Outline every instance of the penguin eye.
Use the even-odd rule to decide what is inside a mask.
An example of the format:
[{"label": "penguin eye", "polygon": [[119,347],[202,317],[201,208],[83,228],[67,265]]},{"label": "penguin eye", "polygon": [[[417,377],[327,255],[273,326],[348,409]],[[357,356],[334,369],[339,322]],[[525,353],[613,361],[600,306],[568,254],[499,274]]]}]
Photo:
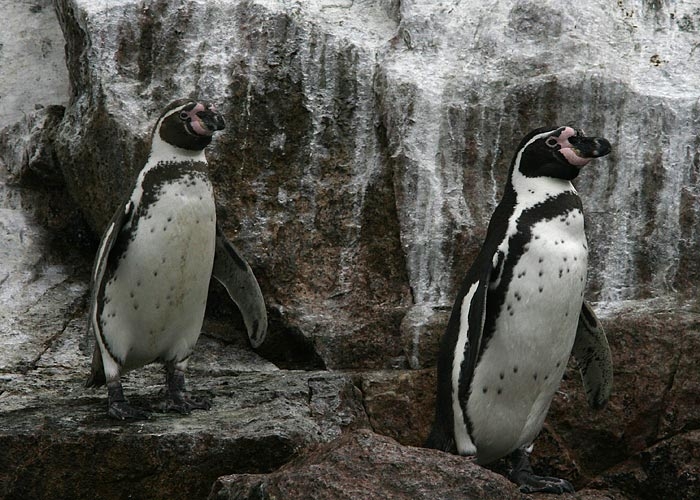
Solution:
[{"label": "penguin eye", "polygon": [[557,138],[553,137],[550,137],[546,139],[545,143],[548,147],[553,148],[557,146],[558,144]]},{"label": "penguin eye", "polygon": [[184,111],[181,111],[179,115],[180,119],[185,120],[186,120],[189,118],[189,114],[188,112],[183,110]]}]

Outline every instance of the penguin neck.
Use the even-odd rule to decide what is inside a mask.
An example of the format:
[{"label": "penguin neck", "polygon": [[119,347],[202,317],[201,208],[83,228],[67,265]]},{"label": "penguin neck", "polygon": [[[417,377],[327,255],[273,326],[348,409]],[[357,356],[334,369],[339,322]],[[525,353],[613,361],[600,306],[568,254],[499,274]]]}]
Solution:
[{"label": "penguin neck", "polygon": [[162,162],[180,162],[184,161],[207,162],[204,149],[198,150],[191,150],[178,147],[164,141],[155,133],[152,140],[150,155],[147,162],[143,170],[147,170]]},{"label": "penguin neck", "polygon": [[[502,219],[507,219],[505,233],[497,249],[504,255],[508,254],[511,238],[518,233],[518,224],[521,214],[531,208],[567,192],[576,195],[578,194],[571,181],[549,177],[527,177],[514,168],[505,189],[501,203],[498,209],[502,214]],[[497,264],[494,259],[494,266]]]},{"label": "penguin neck", "polygon": [[183,148],[179,148],[164,141],[154,134],[149,157],[145,165],[139,173],[130,199],[134,205],[138,205],[143,194],[143,186],[144,180],[149,171],[165,163],[197,163],[207,165],[207,161],[204,150],[188,150]]},{"label": "penguin neck", "polygon": [[550,198],[557,196],[566,192],[577,194],[577,192],[570,180],[548,177],[528,177],[522,174],[518,169],[514,169],[504,193],[504,198],[508,197],[512,197],[513,203],[522,210],[543,202]]}]

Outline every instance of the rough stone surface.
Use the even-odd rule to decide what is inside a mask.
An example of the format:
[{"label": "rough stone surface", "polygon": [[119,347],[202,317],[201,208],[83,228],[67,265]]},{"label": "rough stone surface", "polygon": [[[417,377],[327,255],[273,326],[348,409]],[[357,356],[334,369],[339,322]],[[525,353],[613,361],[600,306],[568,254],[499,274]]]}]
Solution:
[{"label": "rough stone surface", "polygon": [[[37,367],[25,375],[11,374],[3,379],[0,439],[0,497],[5,498],[70,498],[74,499],[113,498],[204,498],[217,477],[226,473],[271,471],[287,462],[311,444],[328,441],[340,436],[343,429],[366,425],[366,419],[350,377],[328,373],[280,371],[258,359],[236,360],[236,353],[219,347],[217,363],[211,361],[214,340],[200,346],[207,359],[194,358],[188,382],[195,394],[213,395],[213,408],[206,412],[195,412],[188,416],[155,414],[151,420],[141,423],[115,423],[106,416],[106,391],[87,391],[82,387],[88,368],[87,358],[81,365],[82,371],[60,366],[61,354],[38,362]],[[154,367],[126,377],[125,390],[132,403],[145,407],[157,405],[164,377],[161,371]],[[75,362],[76,345],[69,342],[76,332],[64,340],[63,357]]]},{"label": "rough stone surface", "polygon": [[334,442],[318,449],[268,475],[239,474],[218,478],[208,499],[238,499],[249,498],[268,499],[283,498],[291,500],[299,499],[332,500],[387,499],[410,500],[442,498],[519,500],[527,497],[519,493],[516,487],[506,479],[463,458],[432,450],[401,446],[392,439],[365,430],[349,434]]},{"label": "rough stone surface", "polygon": [[145,158],[151,123],[164,104],[176,96],[201,95],[217,102],[230,126],[211,148],[212,175],[218,196],[219,220],[250,260],[272,313],[271,337],[299,339],[328,368],[432,367],[436,344],[457,287],[483,239],[488,219],[499,197],[514,147],[528,130],[548,123],[574,123],[612,140],[614,154],[586,168],[578,182],[588,216],[591,249],[590,295],[603,301],[644,298],[671,293],[692,297],[700,274],[695,257],[700,241],[696,231],[700,206],[695,191],[700,117],[696,87],[700,64],[694,55],[700,20],[695,2],[598,1],[571,5],[561,13],[556,1],[503,3],[410,1],[287,2],[272,0],[167,2],[58,0],[57,10],[66,39],[72,94],[55,146],[70,189],[94,229],[101,231]]},{"label": "rough stone surface", "polygon": [[68,72],[65,64],[64,41],[60,27],[57,23],[52,0],[0,0],[0,9],[5,27],[0,33],[0,65],[3,69],[0,79],[0,118],[0,129],[9,126],[40,109],[52,105],[65,105],[68,101],[69,87]]},{"label": "rough stone surface", "polygon": [[[396,0],[308,0],[117,1],[55,0],[58,24],[46,0],[0,3],[6,24],[0,45],[0,274],[0,497],[14,498],[122,498],[141,490],[144,497],[204,498],[219,475],[237,473],[218,481],[214,493],[255,499],[274,491],[352,494],[356,476],[365,488],[355,497],[453,497],[514,498],[519,493],[502,478],[459,457],[407,447],[422,444],[432,418],[436,351],[456,288],[479,247],[500,192],[513,148],[528,129],[548,123],[573,123],[612,140],[615,153],[585,169],[577,184],[587,210],[590,250],[589,292],[607,328],[615,362],[615,392],[603,412],[588,411],[575,369],[569,369],[534,451],[537,470],[570,478],[581,491],[564,499],[697,499],[700,445],[698,281],[698,167],[700,160],[697,45],[700,17],[697,2],[631,0],[573,3],[563,12],[555,0],[503,2]],[[205,326],[188,381],[194,391],[214,396],[214,410],[188,416],[158,415],[147,423],[120,426],[105,419],[105,392],[83,390],[92,343],[84,336],[88,273],[95,251],[95,240],[147,154],[149,128],[164,103],[189,94],[216,100],[230,125],[209,151],[220,221],[254,268],[267,302],[271,328],[268,340],[256,353],[249,348],[238,313],[219,285],[212,284]],[[126,377],[126,393],[139,404],[156,404],[163,378],[154,366]],[[355,428],[368,428],[397,440],[377,436]],[[59,36],[59,23],[65,38],[65,62]],[[325,443],[305,457],[307,447]]]}]

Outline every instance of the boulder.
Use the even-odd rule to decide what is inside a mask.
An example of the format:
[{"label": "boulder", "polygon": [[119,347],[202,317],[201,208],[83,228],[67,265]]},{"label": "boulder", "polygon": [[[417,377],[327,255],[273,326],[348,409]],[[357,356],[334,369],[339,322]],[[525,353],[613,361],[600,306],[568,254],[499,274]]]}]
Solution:
[{"label": "boulder", "polygon": [[433,450],[401,446],[395,440],[364,430],[360,430],[314,450],[270,474],[236,474],[219,478],[212,488],[209,499],[227,500],[256,498],[262,500],[280,498],[288,499],[339,500],[381,499],[412,500],[442,498],[518,500],[525,498],[512,483],[503,477],[479,466],[467,459]]}]

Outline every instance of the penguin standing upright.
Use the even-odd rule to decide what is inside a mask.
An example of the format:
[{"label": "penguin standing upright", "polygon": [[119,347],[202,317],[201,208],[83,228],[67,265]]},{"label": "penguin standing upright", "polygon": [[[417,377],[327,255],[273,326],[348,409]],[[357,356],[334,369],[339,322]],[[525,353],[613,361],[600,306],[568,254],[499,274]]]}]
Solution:
[{"label": "penguin standing upright", "polygon": [[540,431],[571,354],[577,359],[590,405],[597,409],[606,405],[612,386],[611,356],[603,329],[583,297],[587,270],[587,246],[581,202],[571,182],[591,159],[607,155],[611,149],[609,142],[601,138],[587,137],[570,126],[534,130],[523,139],[512,162],[503,196],[491,219],[483,247],[465,278],[455,301],[439,354],[436,417],[426,446],[464,455],[474,455],[478,463],[487,464],[511,454],[513,467],[509,476],[525,492],[540,491],[558,493],[574,490],[567,480],[533,475],[529,462],[531,444]]},{"label": "penguin standing upright", "polygon": [[130,406],[124,397],[120,377],[122,373],[156,361],[164,363],[166,370],[166,410],[187,413],[193,409],[209,409],[210,401],[189,397],[185,390],[184,372],[201,330],[211,275],[222,283],[241,311],[251,342],[255,348],[264,340],[267,327],[266,309],[259,286],[249,266],[217,226],[213,189],[208,177],[207,162],[204,152],[214,133],[224,128],[224,119],[211,104],[186,99],[172,102],[162,113],[153,130],[150,155],[126,201],[120,205],[102,237],[92,274],[92,290],[89,319],[96,338],[91,374],[86,387],[108,385],[108,415],[117,419],[142,419],[150,416],[147,411]]}]

